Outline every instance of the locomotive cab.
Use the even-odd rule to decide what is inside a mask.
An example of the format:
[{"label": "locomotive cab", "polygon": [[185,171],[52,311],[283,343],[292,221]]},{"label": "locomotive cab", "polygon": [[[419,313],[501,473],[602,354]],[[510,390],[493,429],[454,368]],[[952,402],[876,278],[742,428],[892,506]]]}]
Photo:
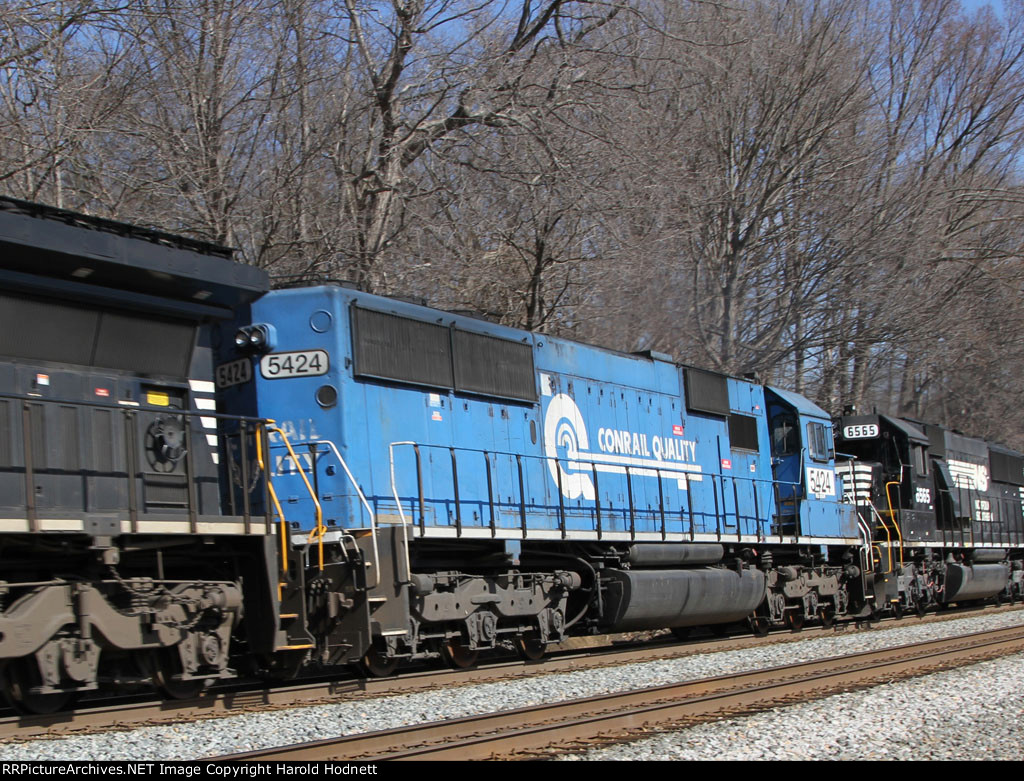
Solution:
[{"label": "locomotive cab", "polygon": [[771,431],[771,452],[777,499],[777,510],[773,532],[782,535],[798,535],[851,536],[856,534],[856,524],[849,513],[834,511],[839,498],[837,483],[831,419],[824,410],[797,394],[775,388],[766,388],[769,424]]},{"label": "locomotive cab", "polygon": [[871,527],[878,526],[883,536],[893,537],[895,541],[929,539],[934,525],[935,512],[933,483],[934,471],[929,452],[929,438],[925,431],[913,422],[883,415],[853,415],[840,418],[837,423],[841,451],[846,459],[843,469],[850,477],[846,490],[847,498],[859,507],[866,523]]}]

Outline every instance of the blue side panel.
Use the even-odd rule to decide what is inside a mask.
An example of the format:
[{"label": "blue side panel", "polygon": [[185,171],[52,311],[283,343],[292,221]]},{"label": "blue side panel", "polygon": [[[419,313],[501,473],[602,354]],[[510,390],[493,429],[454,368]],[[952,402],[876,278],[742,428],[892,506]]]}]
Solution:
[{"label": "blue side panel", "polygon": [[[315,507],[294,463],[296,457],[313,480],[328,528],[364,528],[369,523],[356,487],[345,471],[346,464],[380,524],[408,521],[435,535],[502,536],[512,530],[551,539],[578,533],[609,535],[715,535],[723,539],[770,536],[776,515],[765,388],[739,379],[727,379],[730,416],[692,412],[687,408],[681,369],[670,362],[618,353],[504,327],[344,289],[327,287],[272,292],[253,304],[252,321],[272,324],[275,338],[270,354],[254,361],[253,383],[226,392],[259,402],[253,413],[276,420],[296,452],[290,455],[281,436],[272,437],[270,462],[287,520],[295,529],[310,530],[315,522]],[[537,400],[509,400],[353,376],[352,304],[532,346]],[[841,529],[834,503],[806,499],[800,513],[805,532],[835,537]],[[327,356],[328,369],[311,375],[290,373],[273,377],[258,368],[264,362],[317,351]],[[730,440],[730,417],[746,427],[738,448]],[[779,393],[773,403],[794,407],[794,400]],[[816,415],[819,410],[800,406],[800,415]]]},{"label": "blue side panel", "polygon": [[[368,421],[385,428],[390,422],[387,408],[365,393],[353,398],[346,363],[350,351],[340,347],[347,342],[349,326],[344,291],[334,288],[275,291],[252,305],[252,321],[272,324],[275,338],[272,354],[282,356],[296,352],[321,351],[327,355],[327,373],[273,378],[265,373],[258,359],[254,367],[254,389],[258,402],[258,415],[273,419],[284,435],[270,433],[270,470],[286,519],[295,528],[307,530],[315,524],[315,509],[295,462],[297,458],[309,480],[317,486],[325,522],[333,526],[365,524],[365,519],[355,490],[340,467],[335,451],[349,462],[366,490],[372,487],[373,474],[358,467],[365,458],[358,444],[350,450],[349,442],[365,442]],[[337,391],[338,403],[326,407],[317,402],[318,391],[328,385]],[[344,412],[354,402],[371,411],[352,422]],[[293,448],[294,458],[284,443],[285,436]],[[329,441],[331,448],[311,444]],[[315,476],[311,467],[316,462]]]},{"label": "blue side panel", "polygon": [[[397,522],[401,518],[392,491],[391,468],[393,452],[397,488],[406,520],[428,527],[452,529],[489,528],[493,514],[496,528],[521,528],[523,502],[535,511],[527,516],[537,529],[552,524],[539,450],[536,405],[456,395],[449,390],[423,388],[354,377],[350,309],[353,302],[432,322],[438,317],[436,311],[342,289],[326,287],[272,292],[253,305],[252,321],[273,324],[277,336],[272,355],[323,349],[330,357],[330,371],[320,376],[270,379],[257,370],[252,389],[259,402],[258,414],[277,420],[307,472],[316,453],[316,487],[328,527],[365,528],[368,518],[338,456],[343,458],[380,523]],[[280,435],[271,437],[271,460],[274,483],[289,522],[306,531],[315,524],[315,508]],[[337,403],[326,408],[317,401],[317,391],[328,384],[337,389]],[[471,321],[478,331],[495,331],[501,336],[520,335],[508,329]]]},{"label": "blue side panel", "polygon": [[[762,537],[770,531],[764,520],[771,517],[774,498],[763,386],[730,378],[728,382],[731,411],[754,419],[757,431],[757,448],[741,448],[730,445],[728,452],[722,455],[723,492],[726,509],[726,520],[734,518],[742,534],[758,534]],[[735,524],[727,527],[730,533],[736,530]]]},{"label": "blue side panel", "polygon": [[764,535],[774,507],[763,388],[737,380],[730,380],[730,406],[755,420],[758,432],[756,448],[732,450],[726,417],[686,412],[679,369],[671,364],[590,350],[598,356],[597,369],[587,369],[584,350],[577,347],[570,363],[593,376],[624,378],[622,385],[561,374],[559,365],[546,365],[538,359],[547,458],[552,462],[553,483],[559,483],[564,502],[572,503],[572,516],[596,523],[599,499],[602,530],[676,534]]},{"label": "blue side panel", "polygon": [[622,355],[549,338],[546,346],[538,348],[536,364],[540,382],[544,453],[548,461],[552,500],[568,508],[565,513],[573,529],[613,533],[680,534],[691,530],[689,503],[686,499],[688,487],[702,477],[695,441],[687,438],[678,367],[672,364],[648,358]]}]

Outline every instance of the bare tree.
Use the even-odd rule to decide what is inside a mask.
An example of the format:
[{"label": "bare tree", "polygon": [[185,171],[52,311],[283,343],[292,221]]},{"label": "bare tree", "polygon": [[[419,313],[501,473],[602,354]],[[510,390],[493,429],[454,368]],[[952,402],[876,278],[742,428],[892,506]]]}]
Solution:
[{"label": "bare tree", "polygon": [[[846,273],[839,297],[846,305],[833,310],[834,327],[841,335],[835,363],[825,368],[833,381],[842,374],[842,382],[830,382],[827,396],[836,406],[872,401],[919,410],[929,383],[901,381],[897,396],[880,394],[877,387],[887,365],[900,361],[905,373],[920,375],[939,353],[958,361],[969,344],[953,350],[955,327],[979,307],[984,308],[986,279],[1005,256],[1019,256],[1020,246],[1004,228],[1023,219],[1019,207],[1007,202],[1015,179],[1015,152],[1021,143],[1022,115],[1018,99],[1022,86],[1024,47],[1019,14],[1009,14],[1004,23],[985,13],[970,18],[959,13],[956,3],[894,3],[876,36],[875,66],[870,70],[874,110],[863,122],[863,136],[873,139],[873,152],[858,178],[864,185],[851,192],[853,207],[850,223],[863,255]],[[945,343],[940,353],[929,347],[939,337]]]},{"label": "bare tree", "polygon": [[0,129],[0,179],[8,193],[30,200],[42,200],[67,208],[87,208],[90,204],[78,179],[91,177],[98,161],[89,154],[94,135],[119,108],[124,98],[123,83],[112,77],[123,57],[117,46],[100,32],[104,21],[119,12],[118,4],[91,0],[64,2],[13,0],[0,10]]},{"label": "bare tree", "polygon": [[474,310],[507,324],[532,330],[568,332],[585,299],[584,286],[595,262],[595,248],[602,243],[602,215],[599,178],[611,175],[606,166],[593,164],[592,148],[572,133],[549,130],[541,136],[535,127],[514,132],[503,130],[464,146],[454,166],[449,155],[434,172],[434,193],[423,205],[432,210],[421,219],[429,240],[412,251],[414,265],[401,282],[406,289],[424,288],[431,278],[443,280],[443,289],[434,291],[434,301],[447,308]]},{"label": "bare tree", "polygon": [[122,118],[121,141],[130,156],[120,173],[123,188],[134,193],[132,201],[142,212],[131,217],[147,221],[156,213],[163,214],[171,229],[188,230],[208,240],[229,244],[245,241],[238,206],[252,186],[256,156],[263,139],[263,129],[269,110],[267,99],[275,55],[263,27],[271,3],[249,0],[132,0],[130,10],[121,17],[122,33],[131,38],[136,68],[141,75],[135,91],[132,109]]},{"label": "bare tree", "polygon": [[657,216],[631,222],[653,238],[651,254],[633,272],[652,281],[646,298],[660,303],[646,324],[650,345],[692,361],[730,372],[769,371],[794,349],[794,329],[801,322],[806,340],[813,309],[827,296],[823,284],[844,255],[833,230],[821,216],[828,209],[828,194],[840,188],[855,142],[855,119],[863,109],[863,67],[854,37],[857,3],[825,2],[811,6],[754,2],[731,8],[708,4],[681,11],[667,6],[661,15],[666,30],[637,58],[635,67],[648,73],[649,85],[617,146],[628,151],[623,167],[634,173],[635,202],[656,210]]},{"label": "bare tree", "polygon": [[[345,63],[357,63],[356,89],[363,101],[338,112],[337,133],[329,155],[340,198],[340,217],[351,225],[348,247],[339,262],[362,288],[388,290],[387,271],[381,260],[404,229],[407,202],[418,194],[415,166],[445,143],[474,128],[512,126],[560,91],[561,73],[551,67],[553,61],[571,62],[577,45],[617,13],[617,6],[579,0],[521,0],[514,15],[507,6],[451,0],[396,0],[386,5],[344,0],[337,29]],[[360,133],[349,132],[356,123]]]}]

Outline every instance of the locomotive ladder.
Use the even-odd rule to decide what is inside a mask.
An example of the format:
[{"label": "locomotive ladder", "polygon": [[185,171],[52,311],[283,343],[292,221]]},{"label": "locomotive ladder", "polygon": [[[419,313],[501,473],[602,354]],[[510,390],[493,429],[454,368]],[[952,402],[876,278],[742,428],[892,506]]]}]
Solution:
[{"label": "locomotive ladder", "polygon": [[[265,460],[259,437],[257,443],[257,462],[266,479],[267,490],[280,521],[281,556],[280,573],[278,584],[278,609],[285,603],[285,589],[291,587],[290,591],[297,592],[297,598],[292,600],[297,606],[296,612],[280,613],[278,617],[281,622],[291,622],[292,632],[282,626],[289,643],[278,647],[274,650],[307,650],[315,647],[306,629],[306,605],[303,567],[296,567],[295,582],[290,584],[288,575],[290,552],[288,525],[271,478],[271,471],[268,466],[269,451]],[[319,553],[319,569],[323,570],[323,537],[325,529],[322,520],[322,508],[305,474],[300,461],[282,429],[274,425],[275,420],[267,419],[267,431],[277,433],[281,438],[312,498],[316,509],[316,526],[310,535],[310,540],[317,534]]]},{"label": "locomotive ladder", "polygon": [[[285,431],[273,425],[274,421],[268,421],[267,431],[278,434],[290,460],[299,474],[315,508],[316,522],[306,539],[305,549],[315,541],[317,548],[317,570],[324,571],[324,548],[327,529],[323,520],[323,512],[318,493],[317,471],[318,454],[333,454],[344,471],[369,519],[370,549],[372,560],[364,564],[364,569],[372,569],[375,574],[372,579],[366,578],[363,586],[370,592],[381,584],[381,570],[376,517],[370,504],[337,446],[331,440],[290,441]],[[291,548],[289,530],[276,490],[271,484],[270,470],[265,467],[263,453],[259,452],[260,466],[265,469],[271,500],[280,520],[281,554],[281,576],[278,587],[279,603],[293,602],[295,612],[282,613],[279,618],[303,629],[289,633],[289,644],[276,650],[301,650],[313,648],[312,638],[306,633],[305,570],[300,559],[297,564]],[[360,546],[351,534],[343,533],[341,544],[344,551],[346,542],[351,543],[354,562],[362,561]],[[310,468],[312,479],[307,474],[302,461],[297,453],[304,445],[311,453]],[[370,596],[368,602],[385,601],[380,597]],[[289,561],[295,572],[289,573]],[[301,635],[302,639],[298,643],[296,635]],[[406,570],[409,565],[406,551]],[[286,588],[291,598],[285,596]],[[270,461],[268,451],[266,460]]]}]

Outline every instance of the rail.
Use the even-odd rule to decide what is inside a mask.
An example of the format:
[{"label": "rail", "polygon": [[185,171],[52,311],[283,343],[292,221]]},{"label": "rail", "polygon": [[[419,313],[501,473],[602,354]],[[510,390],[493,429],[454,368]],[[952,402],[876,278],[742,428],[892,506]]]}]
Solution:
[{"label": "rail", "polygon": [[[549,529],[564,539],[570,537],[572,523],[586,523],[599,539],[626,532],[634,539],[639,525],[667,540],[669,533],[687,535],[714,534],[718,540],[742,539],[745,533],[763,541],[791,536],[797,529],[786,529],[780,517],[775,524],[761,510],[770,506],[766,492],[783,487],[796,494],[802,484],[751,477],[703,472],[691,465],[671,465],[666,468],[625,463],[607,464],[563,458],[400,441],[389,444],[391,490],[404,530],[416,525],[424,533],[430,513],[447,515],[445,526],[453,527],[458,538],[469,528],[485,530],[494,538],[500,529],[520,527],[525,535],[530,511],[557,519],[557,528]],[[528,495],[530,486],[546,485],[546,474],[553,475],[557,488],[557,504],[549,497],[546,503]],[[694,486],[700,486],[711,510],[694,511]],[[402,491],[396,474],[415,475],[415,487]],[[625,502],[602,501],[602,485],[607,496],[617,491]],[[639,486],[636,477],[657,477],[657,485]],[[412,453],[403,470],[396,465],[403,450]],[[665,491],[669,478],[680,482],[678,491]],[[574,494],[578,497],[569,505],[566,496]],[[445,498],[428,496],[432,489]]]},{"label": "rail", "polygon": [[430,759],[460,760],[516,757],[560,743],[574,745],[604,735],[648,736],[652,726],[664,728],[736,714],[760,712],[856,689],[1018,653],[1024,648],[1024,629],[1012,627],[772,667],[731,673],[713,677],[559,701],[406,726],[205,758],[212,761],[294,761]]}]

